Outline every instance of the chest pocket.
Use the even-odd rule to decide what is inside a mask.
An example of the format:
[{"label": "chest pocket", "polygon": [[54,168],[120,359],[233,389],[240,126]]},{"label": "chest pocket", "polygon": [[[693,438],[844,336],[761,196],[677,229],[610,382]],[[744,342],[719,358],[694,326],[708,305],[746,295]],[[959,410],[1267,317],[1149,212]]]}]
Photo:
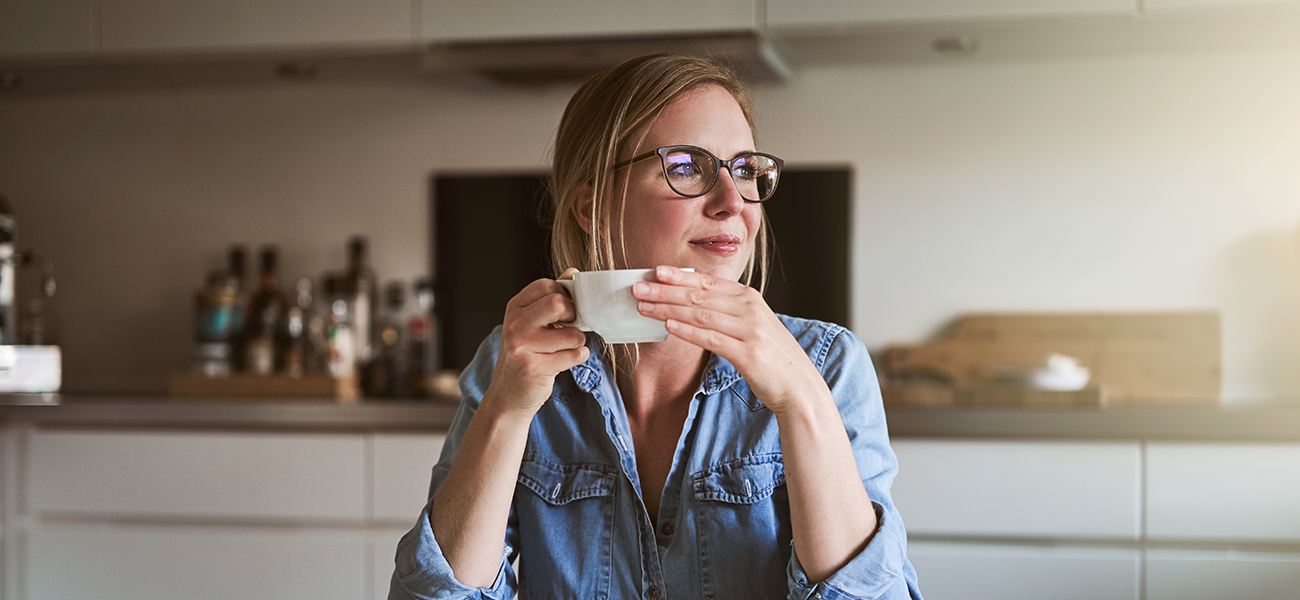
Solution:
[{"label": "chest pocket", "polygon": [[606,465],[594,464],[581,464],[571,465],[554,463],[535,457],[525,457],[521,465],[517,483],[535,492],[545,503],[555,506],[561,506],[577,500],[612,495],[617,473],[615,469]]},{"label": "chest pocket", "polygon": [[611,466],[591,463],[563,464],[529,453],[521,463],[515,500],[519,533],[521,598],[608,598],[612,571],[613,516],[617,470]]},{"label": "chest pocket", "polygon": [[763,501],[772,495],[778,486],[785,486],[785,476],[782,458],[780,453],[754,456],[713,466],[694,475],[693,482],[696,499],[702,501],[716,501],[733,504],[753,504]]},{"label": "chest pocket", "polygon": [[770,597],[773,590],[786,590],[785,572],[790,556],[791,533],[788,496],[781,453],[752,456],[714,465],[693,475],[694,496],[697,503],[696,525],[701,554],[703,593],[706,598]]}]

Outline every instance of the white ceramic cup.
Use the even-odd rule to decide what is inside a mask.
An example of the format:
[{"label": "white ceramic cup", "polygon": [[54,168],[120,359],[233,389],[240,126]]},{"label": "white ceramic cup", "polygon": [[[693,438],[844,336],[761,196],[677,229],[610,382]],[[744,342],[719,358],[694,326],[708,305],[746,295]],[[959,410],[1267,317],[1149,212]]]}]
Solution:
[{"label": "white ceramic cup", "polygon": [[571,297],[575,305],[577,317],[574,321],[563,325],[576,327],[582,331],[592,331],[602,336],[606,342],[615,344],[664,341],[669,336],[664,322],[640,314],[637,309],[638,301],[632,295],[631,289],[633,284],[640,281],[657,282],[653,269],[627,269],[580,272],[575,273],[572,280],[558,280]]}]

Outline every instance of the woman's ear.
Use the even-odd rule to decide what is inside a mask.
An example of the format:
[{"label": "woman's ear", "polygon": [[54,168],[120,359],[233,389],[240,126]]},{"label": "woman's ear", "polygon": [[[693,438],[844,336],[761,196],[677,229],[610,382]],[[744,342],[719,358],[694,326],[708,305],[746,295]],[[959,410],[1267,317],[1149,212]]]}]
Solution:
[{"label": "woman's ear", "polygon": [[592,221],[593,217],[592,213],[594,202],[594,190],[590,184],[582,184],[572,192],[575,196],[574,201],[570,204],[571,208],[571,212],[578,225],[590,236],[592,233]]}]

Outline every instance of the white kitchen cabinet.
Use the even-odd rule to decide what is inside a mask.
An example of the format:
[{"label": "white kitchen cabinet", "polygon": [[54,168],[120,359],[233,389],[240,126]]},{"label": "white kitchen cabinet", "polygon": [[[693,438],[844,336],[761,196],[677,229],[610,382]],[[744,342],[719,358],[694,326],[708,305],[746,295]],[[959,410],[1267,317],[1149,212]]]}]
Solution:
[{"label": "white kitchen cabinet", "polygon": [[924,542],[909,543],[908,555],[917,571],[920,588],[927,600],[1036,600],[1049,597],[1055,600],[1138,599],[1141,553],[1132,549],[1052,547]]},{"label": "white kitchen cabinet", "polygon": [[89,54],[95,50],[95,16],[96,0],[0,0],[0,58],[42,57],[47,55],[76,54]]},{"label": "white kitchen cabinet", "polygon": [[1138,442],[1065,442],[895,439],[892,444],[899,460],[899,473],[891,491],[903,516],[909,533],[934,536],[997,536],[1004,537],[1137,539],[1140,534],[1140,448]]},{"label": "white kitchen cabinet", "polygon": [[45,525],[29,533],[25,561],[25,600],[50,600],[94,598],[98,600],[261,599],[303,598],[353,600],[370,595],[365,586],[365,540],[362,531],[307,531],[290,528],[225,528],[71,523]]},{"label": "white kitchen cabinet", "polygon": [[[410,528],[405,529],[391,529],[379,530],[371,535],[371,561],[370,570],[373,574],[371,597],[375,600],[383,600],[387,598],[390,587],[391,578],[395,568],[395,554],[398,541]],[[414,525],[414,516],[411,523]]]},{"label": "white kitchen cabinet", "polygon": [[1245,9],[1260,8],[1283,7],[1287,6],[1300,7],[1300,0],[1143,0],[1143,11],[1152,14],[1176,11],[1210,9]]},{"label": "white kitchen cabinet", "polygon": [[111,432],[37,431],[30,434],[27,453],[26,509],[36,514],[228,518],[350,520],[364,519],[364,444],[360,435],[176,432]]},{"label": "white kitchen cabinet", "polygon": [[374,45],[400,46],[412,43],[411,0],[99,0],[101,5],[101,50],[108,52],[305,48]]},{"label": "white kitchen cabinet", "polygon": [[444,434],[413,434],[407,435],[383,434],[374,436],[374,519],[381,521],[390,521],[413,524],[420,511],[427,501],[432,467],[438,460],[445,438]]},{"label": "white kitchen cabinet", "polygon": [[1300,444],[1167,443],[1151,442],[1147,450],[1147,525],[1149,538],[1175,540],[1218,540],[1286,542],[1300,540],[1300,455]]},{"label": "white kitchen cabinet", "polygon": [[752,31],[759,27],[756,0],[722,0],[703,2],[688,0],[664,0],[652,3],[639,0],[556,0],[545,2],[513,0],[478,0],[470,3],[460,0],[419,0],[420,32],[423,40],[439,42],[485,40],[536,39],[572,36],[591,37],[660,34],[677,35],[721,31]]},{"label": "white kitchen cabinet", "polygon": [[1300,554],[1289,554],[1233,551],[1167,550],[1149,550],[1146,557],[1146,600],[1218,600],[1226,598],[1265,599],[1295,598],[1300,587]]},{"label": "white kitchen cabinet", "polygon": [[962,21],[1019,18],[1119,15],[1133,15],[1137,13],[1138,0],[983,0],[978,2],[960,0],[767,0],[767,26],[775,28],[786,26],[824,26],[875,25],[917,21]]}]

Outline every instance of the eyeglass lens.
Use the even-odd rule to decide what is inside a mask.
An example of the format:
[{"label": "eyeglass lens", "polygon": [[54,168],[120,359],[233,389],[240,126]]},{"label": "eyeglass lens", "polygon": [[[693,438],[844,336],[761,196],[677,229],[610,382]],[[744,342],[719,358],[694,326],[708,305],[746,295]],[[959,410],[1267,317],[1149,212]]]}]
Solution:
[{"label": "eyeglass lens", "polygon": [[[679,194],[692,197],[704,194],[713,184],[719,170],[716,159],[703,151],[691,148],[676,148],[663,155],[664,171],[669,184]],[[762,201],[768,199],[776,187],[779,171],[777,163],[768,156],[756,154],[743,154],[732,160],[729,171],[742,198],[751,201]]]}]

